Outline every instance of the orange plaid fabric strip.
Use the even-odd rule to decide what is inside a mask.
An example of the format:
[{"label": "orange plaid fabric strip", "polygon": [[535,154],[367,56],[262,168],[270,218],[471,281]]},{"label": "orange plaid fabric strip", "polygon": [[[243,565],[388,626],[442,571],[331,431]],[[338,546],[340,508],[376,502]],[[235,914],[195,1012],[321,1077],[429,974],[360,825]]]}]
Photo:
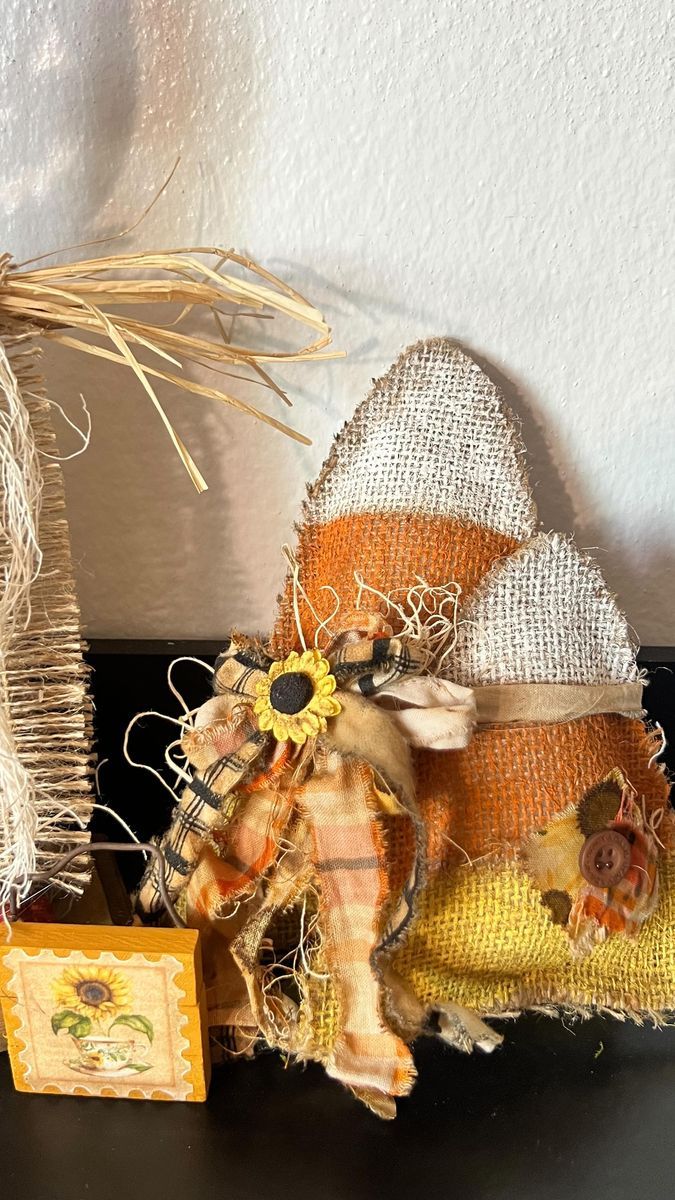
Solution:
[{"label": "orange plaid fabric strip", "polygon": [[375,815],[378,805],[373,786],[372,770],[364,762],[343,759],[326,751],[317,752],[316,774],[297,792],[297,802],[306,819],[312,835],[311,855],[320,886],[320,897],[327,963],[341,1004],[341,1028],[326,1071],[349,1086],[375,1090],[394,1096],[408,1094],[415,1078],[414,1062],[406,1044],[384,1025],[380,1009],[380,985],[372,962],[382,937],[382,915],[390,892],[382,831]]},{"label": "orange plaid fabric strip", "polygon": [[289,759],[289,749],[284,745],[283,752],[269,771],[263,772],[239,789],[236,813],[229,824],[213,831],[213,845],[204,844],[197,864],[187,885],[187,909],[190,924],[219,919],[229,906],[245,895],[253,892],[279,854],[278,840],[288,824],[292,807],[292,794],[289,790],[273,786],[283,772]]}]

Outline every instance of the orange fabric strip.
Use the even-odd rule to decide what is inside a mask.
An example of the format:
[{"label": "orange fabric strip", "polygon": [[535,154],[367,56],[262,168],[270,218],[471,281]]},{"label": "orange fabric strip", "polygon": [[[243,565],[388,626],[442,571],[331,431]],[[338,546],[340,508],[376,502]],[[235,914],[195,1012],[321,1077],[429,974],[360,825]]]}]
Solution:
[{"label": "orange fabric strip", "polygon": [[327,1067],[328,1073],[351,1087],[372,1088],[392,1096],[408,1094],[415,1076],[412,1058],[406,1044],[384,1025],[380,1009],[381,987],[372,962],[382,934],[383,911],[390,892],[382,833],[375,813],[378,803],[373,791],[372,771],[364,763],[319,750],[314,775],[297,793],[298,804],[311,830],[313,863],[320,883],[320,898],[325,955],[339,1000],[340,1030]]}]

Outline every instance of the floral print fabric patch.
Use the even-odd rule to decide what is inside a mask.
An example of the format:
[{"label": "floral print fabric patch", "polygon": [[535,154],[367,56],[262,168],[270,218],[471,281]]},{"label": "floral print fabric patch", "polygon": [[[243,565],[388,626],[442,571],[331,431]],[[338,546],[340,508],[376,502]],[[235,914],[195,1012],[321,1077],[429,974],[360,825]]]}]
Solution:
[{"label": "floral print fabric patch", "polygon": [[542,904],[548,909],[553,922],[564,927],[569,936],[572,952],[582,956],[613,933],[634,936],[656,907],[658,896],[658,823],[653,819],[648,823],[634,790],[619,769],[615,769],[583,795],[579,802],[552,819],[547,826],[532,833],[523,848],[524,865],[542,893]]}]

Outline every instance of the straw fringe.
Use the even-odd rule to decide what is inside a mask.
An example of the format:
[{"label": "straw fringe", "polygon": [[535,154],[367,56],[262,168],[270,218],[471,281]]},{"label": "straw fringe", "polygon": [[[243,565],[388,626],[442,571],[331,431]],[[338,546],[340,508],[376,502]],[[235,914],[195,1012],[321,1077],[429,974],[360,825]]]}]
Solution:
[{"label": "straw fringe", "polygon": [[[9,254],[0,255],[0,499],[3,514],[0,565],[5,580],[0,601],[0,913],[29,894],[33,873],[47,873],[63,852],[89,840],[86,828],[91,812],[91,714],[64,505],[63,482],[44,388],[36,367],[36,337],[46,338],[77,351],[107,359],[131,370],[154,406],[196,489],[203,492],[207,485],[192,456],[173,427],[155,391],[154,381],[171,384],[190,394],[220,401],[304,443],[310,440],[281,421],[219,387],[195,382],[181,374],[190,364],[261,385],[291,403],[261,364],[299,362],[329,358],[330,331],[318,310],[270,272],[230,250],[195,248],[112,255],[52,266],[35,266],[39,260],[16,265]],[[309,328],[313,337],[296,349],[282,351],[234,344],[224,328],[226,318],[268,318],[275,313]],[[86,865],[73,863],[53,881],[72,892],[80,891],[87,877]],[[144,305],[180,305],[178,316],[161,324],[137,316]],[[212,322],[214,336],[184,332],[183,323],[195,310]],[[236,273],[223,272],[226,262]],[[140,350],[150,363],[136,357]]]},{"label": "straw fringe", "polygon": [[[198,491],[206,490],[206,481],[166,414],[151,380],[160,380],[189,393],[216,400],[257,419],[300,442],[311,445],[310,439],[272,416],[219,387],[196,383],[180,373],[191,362],[223,375],[225,367],[241,368],[244,373],[233,377],[259,383],[290,404],[287,396],[260,364],[323,360],[341,356],[340,352],[328,350],[332,333],[317,309],[283,281],[248,258],[216,247],[198,247],[105,256],[73,263],[22,271],[7,254],[0,256],[0,321],[24,323],[46,338],[80,352],[104,358],[131,369],[157,411],[176,450]],[[317,336],[295,350],[279,351],[231,343],[223,319],[247,316],[261,318],[279,314],[311,329]],[[150,304],[178,304],[183,307],[175,320],[162,325],[118,311]],[[212,338],[182,331],[182,323],[196,308],[211,319],[216,333]],[[134,346],[160,360],[154,367],[138,360]],[[246,274],[244,278],[221,271],[227,262]],[[86,339],[93,335],[110,343],[102,346]],[[167,370],[165,364],[173,365],[179,373]]]}]

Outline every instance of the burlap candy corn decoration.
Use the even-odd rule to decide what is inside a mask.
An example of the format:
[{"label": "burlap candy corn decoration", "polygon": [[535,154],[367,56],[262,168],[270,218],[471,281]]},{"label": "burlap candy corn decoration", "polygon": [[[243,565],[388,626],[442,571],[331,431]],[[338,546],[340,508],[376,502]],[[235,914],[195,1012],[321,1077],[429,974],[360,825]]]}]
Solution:
[{"label": "burlap candy corn decoration", "polygon": [[[384,1117],[415,1080],[409,1042],[431,1029],[462,1049],[492,1049],[499,1039],[482,1018],[532,1007],[663,1019],[675,1005],[673,838],[665,775],[653,759],[660,743],[642,723],[641,686],[627,627],[595,566],[564,537],[539,532],[518,433],[497,389],[468,355],[446,340],[412,346],[380,381],[341,432],[305,504],[291,570],[269,646],[234,635],[216,669],[214,696],[182,739],[193,773],[163,843],[176,895],[190,923],[202,928],[209,965],[210,1023],[240,1052],[258,1037],[300,1058],[316,1059]],[[157,908],[152,871],[141,889],[141,907]]]}]

